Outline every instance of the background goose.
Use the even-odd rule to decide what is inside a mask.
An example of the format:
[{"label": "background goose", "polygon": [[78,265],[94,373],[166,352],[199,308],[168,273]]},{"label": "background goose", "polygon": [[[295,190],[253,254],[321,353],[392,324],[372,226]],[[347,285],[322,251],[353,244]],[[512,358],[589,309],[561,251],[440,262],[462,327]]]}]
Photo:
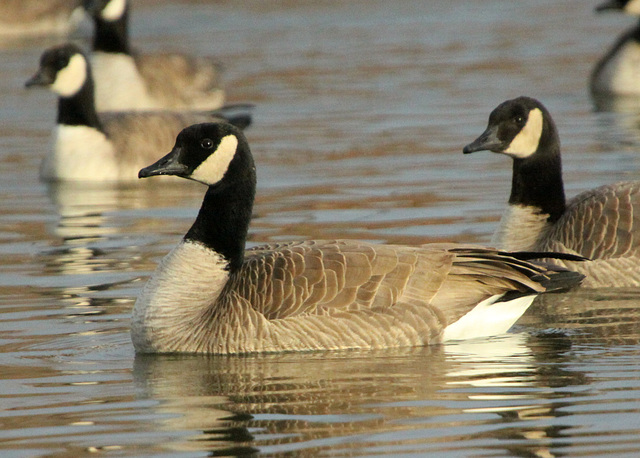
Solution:
[{"label": "background goose", "polygon": [[245,243],[255,194],[256,172],[249,146],[241,131],[226,123],[207,123],[188,127],[179,134],[172,152],[154,164],[140,171],[140,176],[173,175],[205,183],[208,189],[196,220],[180,244],[164,258],[136,301],[132,319],[132,340],[137,351],[145,353],[180,352],[233,353],[296,350],[321,350],[351,348],[376,348],[425,345],[451,339],[470,338],[506,332],[531,303],[536,293],[577,284],[582,277],[574,272],[549,270],[544,266],[527,261],[531,254],[513,255],[483,248],[438,244],[415,247],[384,245],[344,240],[330,241],[319,240],[268,245],[245,251]]},{"label": "background goose", "polygon": [[[139,168],[156,159],[159,151],[165,151],[171,147],[178,132],[183,128],[195,122],[227,119],[243,128],[250,123],[250,115],[245,112],[233,113],[233,108],[207,113],[145,112],[118,112],[97,114],[94,103],[92,72],[86,57],[76,45],[68,44],[47,49],[43,54],[38,72],[26,82],[26,86],[46,86],[59,95],[57,123],[54,133],[53,147],[43,162],[40,173],[42,180],[112,181],[117,180],[136,180]],[[232,112],[228,117],[226,111]]]},{"label": "background goose", "polygon": [[134,53],[129,45],[128,22],[130,7],[128,0],[85,0],[85,7],[93,19],[95,26],[93,45],[93,52],[91,57],[96,83],[96,104],[98,111],[119,110],[175,109],[207,110],[221,107],[224,102],[224,92],[221,81],[221,65],[210,57],[198,57],[175,53],[157,54],[144,54]]},{"label": "background goose", "polygon": [[[622,34],[608,51],[596,64],[592,72],[590,80],[590,87],[593,94],[640,95],[640,22]],[[640,0],[609,0],[596,8],[596,11],[618,10],[634,16],[640,16]]]},{"label": "background goose", "polygon": [[640,286],[640,182],[622,182],[597,188],[580,194],[566,204],[563,184],[559,137],[555,124],[548,111],[539,101],[528,97],[519,97],[500,104],[490,115],[487,129],[475,141],[464,147],[464,154],[486,150],[511,156],[513,160],[512,188],[508,206],[492,241],[495,246],[508,250],[548,250],[579,254],[593,260],[579,264],[564,263],[587,275],[584,285],[593,287]]},{"label": "background goose", "polygon": [[1,0],[0,5],[0,36],[32,36],[48,34],[65,34],[74,29],[82,19],[82,13],[81,0]]}]

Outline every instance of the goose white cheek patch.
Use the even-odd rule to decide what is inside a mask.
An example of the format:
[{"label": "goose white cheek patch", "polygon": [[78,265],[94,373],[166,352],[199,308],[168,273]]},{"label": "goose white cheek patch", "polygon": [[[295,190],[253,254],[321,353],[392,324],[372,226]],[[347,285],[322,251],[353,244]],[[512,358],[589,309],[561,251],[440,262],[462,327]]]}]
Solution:
[{"label": "goose white cheek patch", "polygon": [[535,153],[538,147],[542,132],[543,124],[543,115],[540,109],[536,108],[531,110],[528,116],[527,122],[523,128],[512,141],[508,148],[503,152],[517,158],[525,158]]},{"label": "goose white cheek patch", "polygon": [[58,71],[55,81],[51,86],[52,91],[64,97],[70,97],[76,94],[81,89],[85,82],[87,77],[87,63],[84,57],[80,54],[75,54],[70,58],[66,67]]},{"label": "goose white cheek patch", "polygon": [[101,17],[106,21],[115,21],[120,19],[124,13],[126,6],[126,0],[111,0],[104,8],[101,13]]},{"label": "goose white cheek patch", "polygon": [[640,15],[640,0],[630,0],[625,6],[623,11],[626,13],[636,15]]},{"label": "goose white cheek patch", "polygon": [[226,172],[230,163],[235,155],[237,149],[238,141],[237,137],[233,135],[228,135],[222,138],[215,152],[214,152],[194,170],[190,177],[192,179],[209,185],[214,184],[220,181]]}]

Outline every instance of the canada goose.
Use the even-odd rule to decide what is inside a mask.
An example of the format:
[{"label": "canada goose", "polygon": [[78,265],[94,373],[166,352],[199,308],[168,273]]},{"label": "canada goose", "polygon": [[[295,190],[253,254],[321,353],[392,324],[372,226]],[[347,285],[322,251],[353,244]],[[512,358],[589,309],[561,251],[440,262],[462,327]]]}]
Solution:
[{"label": "canada goose", "polygon": [[[157,158],[158,151],[169,149],[174,142],[176,134],[183,128],[196,122],[226,119],[225,110],[207,113],[143,112],[118,112],[97,114],[94,106],[92,73],[86,57],[75,44],[66,44],[48,49],[42,54],[39,71],[26,82],[26,86],[46,86],[59,96],[57,122],[54,132],[53,147],[43,161],[40,173],[42,180],[65,180],[94,181],[135,180],[140,167]],[[244,127],[250,123],[250,115],[246,113],[228,116],[230,121]]]},{"label": "canada goose", "polygon": [[554,251],[578,254],[592,260],[577,264],[564,263],[587,276],[584,285],[592,287],[623,286],[640,286],[640,182],[622,182],[593,189],[582,193],[566,204],[563,184],[559,136],[551,115],[539,101],[528,97],[519,97],[500,104],[490,115],[487,128],[483,134],[463,149],[464,154],[486,150],[511,156],[513,160],[512,188],[508,206],[492,241],[497,248],[508,250]]},{"label": "canada goose", "polygon": [[33,36],[49,34],[65,34],[75,28],[82,19],[83,14],[80,0],[1,0],[0,5],[0,36]]},{"label": "canada goose", "polygon": [[95,26],[91,59],[96,83],[96,104],[98,111],[119,110],[178,109],[205,110],[218,108],[223,105],[225,96],[221,81],[221,65],[209,57],[198,57],[175,53],[155,54],[146,54],[134,53],[129,44],[128,25],[130,6],[128,0],[84,0],[85,7],[93,19]]},{"label": "canada goose", "polygon": [[138,176],[173,175],[207,184],[208,189],[196,220],[182,241],[164,258],[136,301],[132,318],[132,338],[136,351],[143,353],[191,352],[230,354],[234,353],[418,346],[450,340],[483,336],[506,332],[540,292],[576,285],[583,277],[573,272],[548,270],[546,266],[526,261],[539,255],[529,253],[511,254],[483,248],[448,244],[435,244],[416,247],[386,245],[344,240],[316,240],[266,245],[245,251],[245,244],[255,195],[256,171],[248,143],[241,131],[227,123],[204,123],[185,128],[178,136],[172,151],[157,162],[141,170]]},{"label": "canada goose", "polygon": [[[620,95],[640,95],[640,22],[621,35],[614,44],[596,64],[590,76],[590,86],[592,94],[597,95],[615,94]],[[631,15],[640,16],[640,0],[609,0],[595,8],[598,11],[619,10]]]}]

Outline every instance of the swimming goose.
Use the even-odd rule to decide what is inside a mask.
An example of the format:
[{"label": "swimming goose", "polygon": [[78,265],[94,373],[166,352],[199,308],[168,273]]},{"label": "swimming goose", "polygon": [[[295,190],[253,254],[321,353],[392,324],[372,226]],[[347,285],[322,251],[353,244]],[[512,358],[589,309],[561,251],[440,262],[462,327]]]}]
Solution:
[{"label": "swimming goose", "polygon": [[185,128],[178,136],[172,151],[157,162],[141,170],[139,176],[173,175],[204,183],[208,189],[196,220],[182,241],[164,258],[138,298],[133,309],[131,334],[136,351],[143,353],[190,352],[228,354],[236,353],[418,346],[456,339],[471,338],[506,332],[531,303],[537,293],[578,284],[582,277],[574,272],[551,270],[527,260],[541,255],[528,253],[513,254],[477,247],[448,244],[417,246],[396,246],[344,240],[316,240],[266,245],[244,251],[256,186],[256,171],[248,143],[241,131],[227,123],[205,123]]},{"label": "swimming goose", "polygon": [[563,186],[559,136],[554,122],[548,110],[537,100],[527,97],[519,97],[500,104],[490,115],[487,130],[462,150],[465,154],[486,150],[511,156],[513,160],[512,188],[508,206],[491,243],[501,249],[518,250],[555,251],[578,254],[592,260],[580,264],[563,263],[588,276],[584,287],[640,286],[640,182],[622,182],[604,186],[581,193],[567,203]]},{"label": "swimming goose", "polygon": [[33,36],[51,34],[65,34],[74,29],[82,19],[83,14],[80,0],[1,0],[0,5],[0,36]]},{"label": "swimming goose", "polygon": [[[596,64],[590,76],[590,86],[592,94],[597,95],[615,94],[620,95],[640,95],[640,22],[622,34],[607,52]],[[618,10],[634,16],[640,16],[640,0],[609,0],[595,8],[599,11]]]},{"label": "swimming goose", "polygon": [[75,44],[67,44],[48,49],[42,54],[39,71],[26,82],[26,86],[46,86],[59,96],[57,122],[53,137],[53,148],[44,159],[40,172],[42,180],[117,181],[136,180],[138,169],[157,158],[158,151],[167,150],[173,145],[176,136],[182,128],[197,122],[228,119],[242,127],[250,123],[250,114],[242,113],[226,115],[227,110],[205,113],[149,112],[118,112],[97,114],[94,103],[92,73],[86,57]]},{"label": "swimming goose", "polygon": [[95,27],[91,59],[96,83],[96,104],[98,111],[119,110],[178,109],[205,110],[220,108],[224,102],[224,92],[221,81],[221,65],[209,57],[197,57],[177,53],[151,54],[134,53],[129,45],[128,26],[130,7],[128,0],[85,0],[85,7],[93,19]]}]

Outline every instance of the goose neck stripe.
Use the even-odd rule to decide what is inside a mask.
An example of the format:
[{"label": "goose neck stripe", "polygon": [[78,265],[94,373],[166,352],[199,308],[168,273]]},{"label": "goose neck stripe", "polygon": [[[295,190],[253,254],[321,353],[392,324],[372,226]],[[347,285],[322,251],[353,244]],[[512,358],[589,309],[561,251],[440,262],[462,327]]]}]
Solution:
[{"label": "goose neck stripe", "polygon": [[229,166],[235,155],[238,144],[238,140],[236,136],[232,135],[228,135],[222,138],[215,152],[213,153],[194,170],[190,178],[197,181],[210,185],[217,183],[221,180],[227,171]]},{"label": "goose neck stripe", "polygon": [[524,158],[530,156],[536,152],[542,134],[543,126],[543,113],[539,108],[535,108],[530,111],[525,125],[512,141],[509,146],[504,152],[516,158]]},{"label": "goose neck stripe", "polygon": [[83,55],[79,54],[75,54],[70,58],[66,67],[58,71],[54,82],[51,86],[51,89],[56,93],[63,97],[70,97],[78,93],[85,83],[87,76],[87,62]]}]

